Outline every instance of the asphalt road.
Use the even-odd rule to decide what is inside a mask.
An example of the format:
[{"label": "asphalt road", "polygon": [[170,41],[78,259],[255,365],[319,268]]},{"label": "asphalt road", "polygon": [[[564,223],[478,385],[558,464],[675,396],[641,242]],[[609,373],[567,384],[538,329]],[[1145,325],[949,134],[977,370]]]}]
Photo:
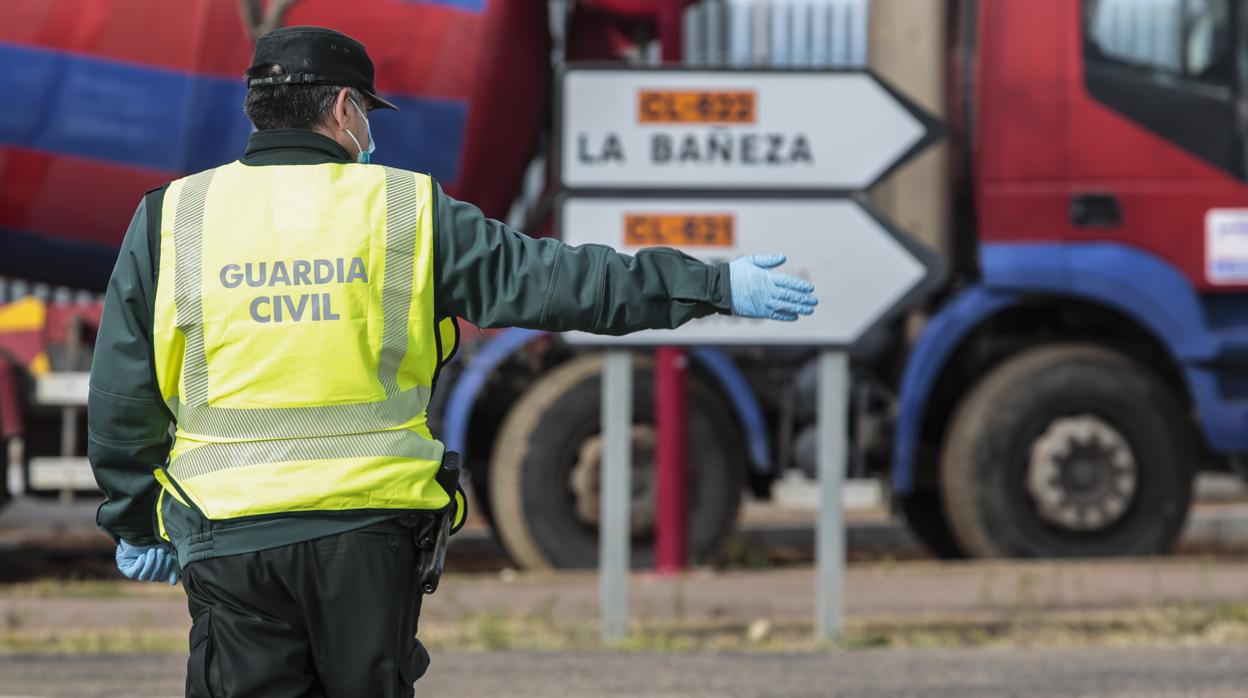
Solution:
[{"label": "asphalt road", "polygon": [[[1162,648],[899,650],[872,650],[813,655],[739,654],[526,653],[514,652],[436,653],[429,673],[418,685],[417,696],[600,697],[674,698],[679,697],[904,698],[1036,698],[1088,696],[1111,698],[1204,696],[1212,698],[1248,696],[1248,647],[1176,647]],[[0,657],[0,697],[99,698],[110,696],[132,698],[180,696],[184,657],[176,655]]]}]

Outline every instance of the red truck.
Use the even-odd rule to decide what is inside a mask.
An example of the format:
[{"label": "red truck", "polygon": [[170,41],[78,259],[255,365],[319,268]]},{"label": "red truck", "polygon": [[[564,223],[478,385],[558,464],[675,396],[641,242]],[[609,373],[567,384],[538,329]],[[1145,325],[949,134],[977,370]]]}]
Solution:
[{"label": "red truck", "polygon": [[[1248,450],[1248,78],[1248,27],[1240,4],[1227,0],[956,0],[945,4],[951,27],[947,56],[950,177],[931,184],[948,193],[952,214],[948,282],[921,313],[925,323],[915,337],[900,323],[854,351],[853,474],[883,478],[915,534],[940,555],[1073,556],[1158,553],[1169,549],[1186,517],[1197,470],[1241,470]],[[17,105],[0,115],[0,276],[98,291],[108,278],[119,236],[144,189],[238,156],[250,128],[239,109],[252,36],[278,24],[328,24],[362,39],[377,56],[379,88],[403,110],[375,119],[379,161],[430,172],[456,194],[538,233],[548,230],[551,197],[542,166],[551,141],[552,60],[641,60],[665,15],[662,0],[603,0],[568,3],[522,0],[249,1],[17,0],[0,9],[0,89]],[[596,556],[599,358],[540,333],[517,330],[478,335],[440,384],[430,415],[449,447],[465,452],[476,499],[511,555],[524,566],[590,566]],[[813,350],[694,348],[691,353],[690,549],[696,559],[711,559],[731,533],[744,491],[761,497],[791,467],[813,470]],[[0,306],[0,416],[11,491],[35,494],[73,490],[85,484],[80,390],[99,306],[69,299]],[[852,43],[866,0],[705,0],[690,5],[703,62],[820,65],[851,52],[812,46],[811,37]],[[644,375],[638,381],[633,532],[644,560],[653,531],[651,395]]]}]

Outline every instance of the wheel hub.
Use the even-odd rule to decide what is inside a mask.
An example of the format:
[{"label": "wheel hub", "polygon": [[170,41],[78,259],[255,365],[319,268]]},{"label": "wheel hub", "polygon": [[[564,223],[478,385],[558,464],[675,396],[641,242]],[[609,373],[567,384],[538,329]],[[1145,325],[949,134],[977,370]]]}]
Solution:
[{"label": "wheel hub", "polygon": [[[656,438],[654,427],[646,425],[634,425],[631,432],[632,450],[632,465],[630,481],[630,527],[632,536],[641,536],[653,530],[655,515],[654,451]],[[569,487],[574,500],[574,510],[578,519],[591,526],[597,526],[600,519],[600,490],[603,441],[601,435],[594,435],[584,440],[569,474]]]},{"label": "wheel hub", "polygon": [[1027,487],[1040,515],[1046,522],[1075,531],[1090,531],[1110,526],[1122,517],[1135,494],[1138,484],[1138,466],[1130,445],[1121,433],[1099,417],[1087,414],[1056,419],[1032,445],[1027,478]]}]

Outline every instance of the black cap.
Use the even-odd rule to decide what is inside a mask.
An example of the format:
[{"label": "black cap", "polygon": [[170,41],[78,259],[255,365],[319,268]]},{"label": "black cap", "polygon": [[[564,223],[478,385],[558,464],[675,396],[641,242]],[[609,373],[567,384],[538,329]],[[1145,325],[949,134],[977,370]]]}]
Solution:
[{"label": "black cap", "polygon": [[283,66],[286,74],[263,77],[248,77],[248,87],[283,84],[316,85],[336,85],[356,88],[366,95],[376,107],[397,110],[396,106],[379,96],[374,86],[374,65],[360,42],[344,34],[327,28],[311,26],[282,27],[258,38],[250,76],[257,67],[273,64]]}]

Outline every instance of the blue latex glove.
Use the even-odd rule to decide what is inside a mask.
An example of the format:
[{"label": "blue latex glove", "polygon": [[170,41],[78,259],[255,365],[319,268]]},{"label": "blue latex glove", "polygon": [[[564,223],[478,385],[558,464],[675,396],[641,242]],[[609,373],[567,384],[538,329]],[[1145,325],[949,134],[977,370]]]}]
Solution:
[{"label": "blue latex glove", "polygon": [[115,557],[118,568],[126,578],[142,581],[166,581],[171,585],[176,584],[181,572],[175,556],[163,545],[135,546],[122,539],[117,546]]},{"label": "blue latex glove", "polygon": [[745,317],[773,319],[783,321],[796,321],[799,315],[811,315],[818,300],[813,296],[814,285],[809,282],[790,275],[770,270],[784,263],[787,258],[783,255],[756,255],[736,259],[729,263],[732,314]]}]

